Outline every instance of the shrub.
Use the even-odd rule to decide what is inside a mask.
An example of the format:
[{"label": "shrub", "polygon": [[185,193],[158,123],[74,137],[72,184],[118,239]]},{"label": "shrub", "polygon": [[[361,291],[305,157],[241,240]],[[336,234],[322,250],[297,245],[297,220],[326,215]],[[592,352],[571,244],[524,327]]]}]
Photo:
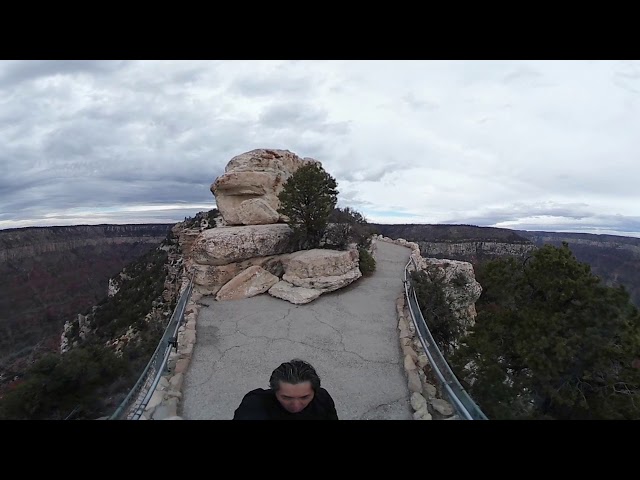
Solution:
[{"label": "shrub", "polygon": [[375,271],[376,267],[376,262],[372,255],[363,247],[358,248],[359,254],[359,268],[363,276],[369,276]]}]

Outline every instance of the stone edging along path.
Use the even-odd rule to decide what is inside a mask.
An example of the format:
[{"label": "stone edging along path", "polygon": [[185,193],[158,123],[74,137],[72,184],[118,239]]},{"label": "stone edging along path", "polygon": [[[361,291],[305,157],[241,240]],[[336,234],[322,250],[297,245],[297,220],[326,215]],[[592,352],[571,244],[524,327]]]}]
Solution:
[{"label": "stone edging along path", "polygon": [[[179,404],[182,397],[182,386],[185,373],[189,365],[196,340],[196,323],[200,305],[198,301],[202,298],[201,294],[193,292],[185,308],[185,318],[178,331],[177,350],[172,351],[168,360],[168,374],[161,377],[156,389],[149,401],[141,420],[182,420],[182,416],[178,416]],[[188,285],[188,280],[185,275],[179,294],[181,294]]]},{"label": "stone edging along path", "polygon": [[[408,387],[411,394],[410,402],[414,411],[413,418],[417,420],[447,419],[452,420],[458,418],[449,402],[443,399],[441,389],[437,388],[438,383],[430,366],[429,361],[419,338],[416,334],[415,326],[411,318],[407,305],[404,291],[396,299],[396,310],[397,314],[400,345],[404,356],[404,368],[408,383]],[[420,264],[421,255],[419,245],[414,242],[408,242],[403,239],[394,240],[383,236],[375,236],[374,242],[381,241],[410,248],[412,252],[410,256]]]}]

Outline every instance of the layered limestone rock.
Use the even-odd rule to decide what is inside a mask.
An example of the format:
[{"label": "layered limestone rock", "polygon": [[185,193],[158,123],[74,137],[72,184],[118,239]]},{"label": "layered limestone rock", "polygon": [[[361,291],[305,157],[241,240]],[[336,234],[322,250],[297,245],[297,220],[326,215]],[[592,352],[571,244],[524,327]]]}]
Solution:
[{"label": "layered limestone rock", "polygon": [[283,275],[285,266],[292,257],[299,253],[295,252],[291,254],[286,254],[263,257],[256,257],[240,262],[235,262],[221,266],[193,264],[192,269],[194,272],[194,283],[198,291],[204,295],[214,295],[228,282],[241,272],[251,266],[259,266],[273,275],[280,278]]},{"label": "layered limestone rock", "polygon": [[289,261],[282,279],[296,287],[319,290],[323,292],[328,292],[336,290],[349,284],[361,277],[361,273],[358,264],[359,255],[357,249],[351,249],[347,251],[341,251],[317,249],[301,252]]},{"label": "layered limestone rock", "polygon": [[273,296],[290,302],[294,304],[306,304],[318,298],[323,292],[320,290],[294,286],[288,282],[284,281],[280,281],[269,289],[268,293]]},{"label": "layered limestone rock", "polygon": [[302,166],[311,163],[320,163],[315,160],[307,158],[303,159],[287,150],[255,149],[232,158],[225,168],[225,173],[217,178],[211,186],[211,191],[215,197],[218,210],[228,225],[258,225],[271,224],[287,220],[277,212],[280,207],[278,196],[289,177]]},{"label": "layered limestone rock", "polygon": [[194,277],[193,282],[196,286],[196,290],[203,295],[214,295],[228,282],[241,272],[249,267],[256,266],[261,267],[268,272],[280,278],[284,272],[284,267],[291,258],[299,253],[296,252],[279,255],[272,255],[265,257],[256,257],[240,262],[235,262],[224,265],[201,265],[193,262],[191,268],[194,273]]},{"label": "layered limestone rock", "polygon": [[[193,265],[194,281],[200,293],[210,295],[218,293],[216,300],[227,300],[227,293],[220,293],[223,286],[241,284],[245,284],[242,278],[236,280],[237,275],[243,275],[251,267],[255,268],[249,272],[255,272],[259,267],[279,281],[268,289],[269,294],[296,304],[307,303],[317,298],[320,294],[330,292],[345,287],[362,276],[358,264],[358,253],[356,249],[340,251],[317,249],[263,257],[255,257],[239,262],[235,262],[225,265]],[[238,295],[232,298],[246,298]]]},{"label": "layered limestone rock", "polygon": [[444,282],[444,292],[451,309],[458,319],[462,321],[466,329],[473,325],[476,316],[475,303],[480,297],[482,290],[481,285],[476,281],[473,267],[470,263],[461,261],[430,258],[420,258],[417,262],[419,269],[426,270],[436,270],[438,277],[443,278]]},{"label": "layered limestone rock", "polygon": [[358,264],[358,250],[353,248],[347,251],[341,251],[318,249],[298,252],[290,257],[288,262],[282,264],[285,272],[282,276],[282,280],[269,289],[268,293],[277,298],[283,299],[295,304],[304,304],[313,301],[322,294],[342,288],[361,277],[361,273]]},{"label": "layered limestone rock", "polygon": [[262,257],[293,252],[290,243],[291,230],[287,224],[272,224],[270,225],[262,225],[227,227],[221,227],[203,231],[194,242],[191,253],[191,257],[194,262],[201,265],[215,265],[220,266],[249,259],[255,257]]},{"label": "layered limestone rock", "polygon": [[177,235],[179,239],[183,254],[188,257],[191,253],[194,244],[201,231],[199,228],[185,228],[183,229],[174,229],[173,233]]},{"label": "layered limestone rock", "polygon": [[268,224],[278,223],[280,215],[265,198],[252,198],[244,201],[238,206],[238,216],[241,224],[245,225]]},{"label": "layered limestone rock", "polygon": [[431,242],[421,241],[417,242],[420,247],[422,255],[427,258],[432,257],[456,258],[464,260],[480,257],[498,257],[510,255],[510,256],[523,257],[532,252],[536,249],[535,245],[528,243],[515,243],[488,241],[464,242]]},{"label": "layered limestone rock", "polygon": [[251,266],[240,273],[222,287],[216,296],[216,300],[231,300],[247,298],[264,293],[274,285],[280,281],[278,277],[258,266]]}]

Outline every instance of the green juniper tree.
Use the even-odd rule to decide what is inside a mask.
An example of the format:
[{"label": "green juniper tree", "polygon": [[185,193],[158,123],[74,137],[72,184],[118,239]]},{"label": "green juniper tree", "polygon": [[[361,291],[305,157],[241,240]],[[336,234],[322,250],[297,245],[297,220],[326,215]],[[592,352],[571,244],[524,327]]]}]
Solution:
[{"label": "green juniper tree", "polygon": [[453,352],[457,343],[465,332],[463,327],[452,311],[444,289],[446,284],[444,272],[435,267],[411,272],[411,277],[420,309],[438,347],[447,356]]},{"label": "green juniper tree", "polygon": [[288,224],[293,232],[293,241],[298,249],[303,250],[317,248],[326,230],[329,216],[333,211],[337,201],[338,190],[336,180],[317,163],[311,163],[301,167],[288,179],[278,197],[281,204],[278,212],[288,217]]},{"label": "green juniper tree", "polygon": [[452,359],[452,365],[460,378],[475,379],[467,387],[489,418],[556,419],[640,419],[640,313],[630,302],[625,288],[606,287],[592,274],[588,265],[578,262],[565,242],[562,247],[544,246],[523,262],[512,258],[493,261],[476,270],[476,274],[483,287],[483,293],[477,304],[478,316],[474,327]]}]

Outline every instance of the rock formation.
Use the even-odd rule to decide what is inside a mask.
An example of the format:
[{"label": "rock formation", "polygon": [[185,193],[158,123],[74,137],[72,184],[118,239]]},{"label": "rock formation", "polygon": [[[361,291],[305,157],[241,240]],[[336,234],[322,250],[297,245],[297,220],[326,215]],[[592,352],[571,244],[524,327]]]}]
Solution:
[{"label": "rock formation", "polygon": [[358,252],[354,249],[343,251],[313,249],[297,255],[289,261],[282,279],[294,286],[319,290],[326,292],[334,291],[351,283],[361,276],[358,266]]},{"label": "rock formation", "polygon": [[480,297],[482,290],[481,285],[476,281],[473,266],[468,262],[431,258],[421,258],[416,262],[420,270],[434,269],[438,271],[439,277],[443,278],[444,282],[444,292],[451,309],[455,316],[465,324],[465,330],[473,325],[476,316],[475,303]]},{"label": "rock formation", "polygon": [[273,224],[271,225],[237,226],[216,228],[204,231],[197,237],[192,248],[191,255],[193,261],[201,265],[227,265],[233,262],[238,262],[255,257],[263,257],[292,252],[289,242],[291,231],[287,224]]},{"label": "rock formation", "polygon": [[158,244],[166,235],[173,225],[165,224],[132,225],[91,225],[44,227],[33,227],[3,230],[0,234],[0,264],[12,261],[18,261],[46,254],[56,254],[65,255],[67,252],[87,247],[101,247],[109,245],[149,244],[148,250]]},{"label": "rock formation", "polygon": [[[265,292],[295,304],[308,303],[323,294],[346,286],[361,277],[358,251],[354,244],[345,251],[322,249],[295,251],[291,241],[292,231],[286,223],[286,218],[276,213],[280,205],[278,196],[287,180],[303,165],[321,162],[308,158],[303,159],[288,151],[259,149],[244,153],[231,159],[222,175],[215,180],[211,189],[224,224],[200,232],[193,239],[189,237],[189,264],[193,272],[196,291],[205,295],[216,295],[217,301],[244,298]],[[188,234],[184,233],[181,238],[187,239]]]},{"label": "rock formation", "polygon": [[211,186],[211,190],[216,199],[217,207],[225,222],[229,225],[257,225],[278,223],[287,220],[276,211],[281,206],[277,196],[282,190],[284,184],[295,171],[302,166],[311,163],[320,163],[312,159],[303,159],[286,150],[279,150],[257,149],[239,155],[231,159],[225,169],[225,173],[217,178]]},{"label": "rock formation", "polygon": [[251,266],[240,273],[222,287],[216,296],[216,300],[230,300],[251,297],[265,292],[279,281],[279,278],[258,266]]},{"label": "rock formation", "polygon": [[420,247],[422,255],[429,258],[437,257],[449,259],[470,260],[476,258],[495,258],[507,256],[524,257],[535,250],[535,244],[527,243],[489,242],[481,241],[459,242],[444,242],[421,241],[416,242]]}]

